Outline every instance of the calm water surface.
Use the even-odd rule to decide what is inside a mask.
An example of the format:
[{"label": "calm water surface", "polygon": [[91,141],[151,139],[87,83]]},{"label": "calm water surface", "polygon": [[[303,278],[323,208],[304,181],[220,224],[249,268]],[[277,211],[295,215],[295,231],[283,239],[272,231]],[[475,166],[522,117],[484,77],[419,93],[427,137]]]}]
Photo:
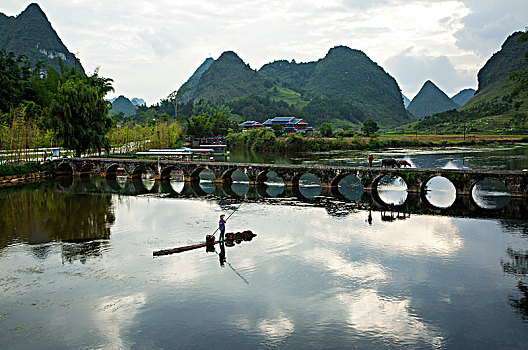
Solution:
[{"label": "calm water surface", "polygon": [[487,219],[414,214],[390,221],[382,220],[384,212],[356,210],[338,213],[297,200],[284,200],[284,204],[264,202],[244,203],[228,222],[227,233],[251,229],[257,236],[252,241],[225,248],[226,262],[221,264],[218,251],[208,253],[203,249],[153,259],[154,250],[198,243],[215,230],[219,214],[233,211],[239,204],[230,198],[174,198],[156,195],[125,196],[120,194],[92,193],[74,183],[65,190],[57,181],[21,188],[0,190],[0,290],[0,349],[238,349],[273,348],[313,349],[383,348],[396,349],[517,349],[526,347],[528,339],[528,223],[523,220]]},{"label": "calm water surface", "polygon": [[425,149],[397,149],[379,152],[361,151],[333,152],[326,152],[296,155],[292,156],[284,155],[259,155],[248,152],[231,152],[230,161],[235,162],[244,162],[290,164],[316,164],[362,166],[368,166],[368,154],[374,154],[374,166],[380,166],[381,159],[390,157],[407,160],[413,167],[430,168],[480,169],[495,170],[520,170],[528,168],[528,147],[512,146],[511,147],[493,148],[450,148],[429,150]]}]

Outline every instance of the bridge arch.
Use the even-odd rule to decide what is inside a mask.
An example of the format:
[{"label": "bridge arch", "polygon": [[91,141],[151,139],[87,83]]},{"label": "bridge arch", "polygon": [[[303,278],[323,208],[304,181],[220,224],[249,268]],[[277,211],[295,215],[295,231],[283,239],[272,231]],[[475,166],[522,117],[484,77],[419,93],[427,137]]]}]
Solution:
[{"label": "bridge arch", "polygon": [[56,169],[58,175],[72,175],[74,172],[74,170],[72,166],[68,163],[63,161],[56,166],[57,171]]},{"label": "bridge arch", "polygon": [[355,201],[359,200],[364,192],[364,187],[361,180],[360,176],[358,174],[351,172],[348,172],[337,175],[331,182],[331,191],[333,195],[339,197],[343,197],[348,200],[352,200]]},{"label": "bridge arch", "polygon": [[247,169],[248,168],[234,167],[233,168],[229,168],[225,170],[221,173],[221,178],[223,183],[231,183],[234,181],[232,177],[234,173],[239,171],[245,175],[249,183],[250,178],[250,174],[248,174]]},{"label": "bridge arch", "polygon": [[137,164],[139,165],[135,165],[131,170],[130,169],[129,176],[133,178],[137,178],[141,177],[141,176],[146,169],[146,167],[142,164]]},{"label": "bridge arch", "polygon": [[[397,207],[404,205],[407,200],[408,196],[408,192],[409,186],[403,177],[397,172],[382,172],[377,176],[375,177],[372,183],[372,195],[374,200],[387,205]],[[380,192],[380,182],[385,178],[392,179],[393,183],[397,179],[403,185],[407,188],[403,191],[406,195],[398,195],[396,191],[393,193],[389,192],[391,198],[385,198]]]},{"label": "bridge arch", "polygon": [[[439,173],[436,173],[424,178],[420,186],[420,198],[425,204],[433,209],[447,209],[454,205],[458,194],[457,186],[448,178]],[[433,190],[429,189],[433,186]],[[448,193],[452,191],[452,194]],[[434,181],[434,183],[430,182]]]},{"label": "bridge arch", "polygon": [[115,178],[117,177],[117,173],[120,166],[118,163],[111,163],[111,164],[107,166],[102,169],[103,170],[102,172],[105,178],[109,179],[111,178]]},{"label": "bridge arch", "polygon": [[77,174],[81,176],[85,176],[90,174],[94,168],[96,168],[94,164],[90,162],[80,165],[82,166],[78,169]]},{"label": "bridge arch", "polygon": [[206,166],[201,166],[199,165],[191,171],[189,177],[191,182],[200,182],[200,173],[205,170],[207,170],[213,173],[214,175],[214,171],[213,171]]},{"label": "bridge arch", "polygon": [[170,164],[172,165],[168,165],[162,168],[160,173],[159,175],[160,179],[166,180],[164,179],[170,179],[172,171],[174,170],[181,171],[182,174],[185,179],[186,171],[180,167]]},{"label": "bridge arch", "polygon": [[[316,172],[312,172],[308,170],[309,171],[303,171],[295,174],[293,178],[294,189],[305,198],[312,198],[321,194],[323,185],[321,178]],[[306,183],[306,185],[301,185],[302,181]]]},{"label": "bridge arch", "polygon": [[[496,177],[490,176],[486,176],[479,179],[471,181],[469,188],[469,193],[470,201],[475,207],[486,210],[500,210],[507,206],[511,199],[511,190],[504,181]],[[485,188],[479,189],[479,184]],[[482,193],[477,192],[481,189]],[[494,200],[489,200],[491,198]]]}]

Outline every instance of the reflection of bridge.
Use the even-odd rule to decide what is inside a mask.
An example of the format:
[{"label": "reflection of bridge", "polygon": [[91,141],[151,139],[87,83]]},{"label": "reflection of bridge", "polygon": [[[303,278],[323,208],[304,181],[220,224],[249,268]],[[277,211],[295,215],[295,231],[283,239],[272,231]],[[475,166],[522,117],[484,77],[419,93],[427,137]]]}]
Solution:
[{"label": "reflection of bridge", "polygon": [[193,198],[197,197],[217,199],[231,204],[233,200],[238,201],[242,198],[247,202],[284,203],[284,199],[288,199],[284,204],[291,205],[304,205],[308,204],[319,207],[324,207],[331,216],[343,216],[359,209],[371,209],[384,212],[393,212],[397,215],[408,214],[419,214],[477,218],[524,219],[528,216],[528,209],[523,198],[512,198],[505,207],[495,210],[484,210],[477,206],[470,196],[457,196],[453,204],[448,208],[437,208],[433,206],[421,195],[414,193],[410,193],[404,203],[398,206],[388,205],[378,200],[374,192],[367,192],[363,194],[358,202],[348,200],[336,189],[325,188],[319,197],[308,199],[296,188],[285,188],[277,195],[270,195],[266,185],[251,186],[240,184],[236,186],[229,184],[209,184],[205,186],[191,182],[182,183],[167,181],[150,181],[146,183],[139,179],[130,179],[123,181],[118,181],[114,179],[77,179],[71,178],[59,178],[55,183],[61,191],[80,193],[109,193],[134,196],[150,194],[173,198]]},{"label": "reflection of bridge", "polygon": [[300,165],[259,164],[183,161],[128,159],[68,158],[55,162],[58,174],[67,174],[80,175],[98,173],[104,178],[115,178],[120,168],[128,178],[138,178],[146,171],[152,172],[156,179],[169,179],[173,170],[180,170],[186,183],[199,183],[199,176],[202,171],[207,170],[214,173],[214,183],[232,183],[232,174],[239,169],[247,176],[250,186],[264,184],[270,172],[275,172],[284,182],[285,187],[298,188],[301,177],[308,172],[314,175],[320,180],[322,188],[337,188],[340,181],[349,175],[358,177],[367,192],[377,188],[379,181],[385,176],[399,176],[406,183],[408,192],[413,193],[425,193],[428,181],[434,177],[440,176],[446,178],[455,186],[457,196],[471,194],[472,188],[478,181],[491,179],[502,182],[509,190],[512,197],[527,197],[528,174],[521,171],[496,171],[445,169],[400,168],[375,168],[340,166]]}]

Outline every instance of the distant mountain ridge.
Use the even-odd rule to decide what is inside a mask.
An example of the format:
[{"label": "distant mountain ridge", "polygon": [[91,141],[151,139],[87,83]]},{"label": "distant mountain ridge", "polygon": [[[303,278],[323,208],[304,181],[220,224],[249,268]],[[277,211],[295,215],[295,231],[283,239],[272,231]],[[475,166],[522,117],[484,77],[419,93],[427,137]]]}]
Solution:
[{"label": "distant mountain ridge", "polygon": [[428,79],[424,84],[418,94],[412,100],[407,109],[412,114],[419,119],[438,113],[453,109],[457,109],[461,106],[454,102],[440,89],[432,82]]},{"label": "distant mountain ridge", "polygon": [[464,106],[474,95],[475,94],[475,90],[471,88],[467,88],[469,89],[464,89],[452,97],[451,98],[452,101],[456,103],[460,106]]},{"label": "distant mountain ridge", "polygon": [[84,74],[84,69],[79,61],[66,47],[58,36],[39,5],[35,3],[31,3],[25,10],[15,17],[9,17],[0,12],[0,49],[14,52],[18,55],[22,54],[25,55],[35,64],[38,60],[43,60],[60,72],[59,59],[67,66],[71,66],[76,68]]},{"label": "distant mountain ridge", "polygon": [[126,116],[130,116],[135,114],[136,112],[137,106],[132,103],[129,99],[122,95],[120,95],[120,96],[112,101],[111,100],[112,106],[110,113],[112,115],[117,114],[121,112]]},{"label": "distant mountain ridge", "polygon": [[517,40],[522,35],[528,35],[522,32],[515,32],[506,38],[500,50],[492,55],[478,73],[478,89],[470,100],[458,110],[451,110],[436,114],[418,122],[401,127],[398,131],[407,132],[431,132],[455,134],[461,134],[465,132],[493,134],[518,134],[525,135],[528,128],[528,91],[515,89],[518,83],[510,78],[510,73],[528,70],[528,42]]},{"label": "distant mountain ridge", "polygon": [[502,45],[500,50],[493,55],[479,71],[477,76],[478,80],[478,88],[474,96],[464,107],[464,109],[470,108],[484,102],[495,101],[501,101],[503,97],[508,97],[516,84],[514,81],[509,80],[509,74],[518,71],[528,69],[528,61],[525,56],[528,49],[528,42],[518,42],[517,39],[523,32],[515,32],[508,37]]},{"label": "distant mountain ridge", "polygon": [[404,102],[404,107],[407,108],[411,101],[406,96],[402,94],[403,104]]},{"label": "distant mountain ridge", "polygon": [[259,70],[253,70],[235,53],[231,51],[224,52],[217,60],[208,59],[198,68],[192,76],[179,90],[185,89],[190,99],[216,102],[244,98],[254,95],[259,96],[276,96],[282,94],[286,96],[298,96],[299,101],[306,101],[298,104],[303,109],[305,118],[310,122],[318,124],[327,120],[321,120],[322,107],[326,112],[328,121],[334,119],[359,124],[370,116],[382,126],[389,127],[403,124],[413,120],[412,116],[406,111],[398,84],[393,78],[361,51],[351,49],[344,46],[338,46],[329,50],[325,57],[315,62],[299,63],[280,60],[265,65]]},{"label": "distant mountain ridge", "polygon": [[145,100],[144,100],[140,98],[132,98],[130,102],[136,106],[145,106],[146,104]]}]

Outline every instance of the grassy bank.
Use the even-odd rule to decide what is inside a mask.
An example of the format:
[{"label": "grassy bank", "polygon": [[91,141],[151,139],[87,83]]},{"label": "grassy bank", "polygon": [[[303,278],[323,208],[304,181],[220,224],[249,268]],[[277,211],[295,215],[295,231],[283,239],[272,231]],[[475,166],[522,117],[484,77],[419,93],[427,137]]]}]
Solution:
[{"label": "grassy bank", "polygon": [[285,153],[304,152],[315,152],[339,150],[380,150],[390,148],[406,148],[476,146],[493,146],[518,142],[528,142],[528,137],[515,135],[424,135],[386,134],[370,138],[356,136],[348,138],[306,138],[292,133],[287,138],[277,138],[272,132],[264,130],[252,130],[244,133],[229,134],[227,138],[229,150],[248,150],[256,152],[281,152]]},{"label": "grassy bank", "polygon": [[6,164],[0,165],[0,177],[5,176],[16,175],[20,175],[40,172],[55,173],[55,170],[52,164],[48,162],[42,164],[35,162],[26,162],[28,163],[14,164]]}]

